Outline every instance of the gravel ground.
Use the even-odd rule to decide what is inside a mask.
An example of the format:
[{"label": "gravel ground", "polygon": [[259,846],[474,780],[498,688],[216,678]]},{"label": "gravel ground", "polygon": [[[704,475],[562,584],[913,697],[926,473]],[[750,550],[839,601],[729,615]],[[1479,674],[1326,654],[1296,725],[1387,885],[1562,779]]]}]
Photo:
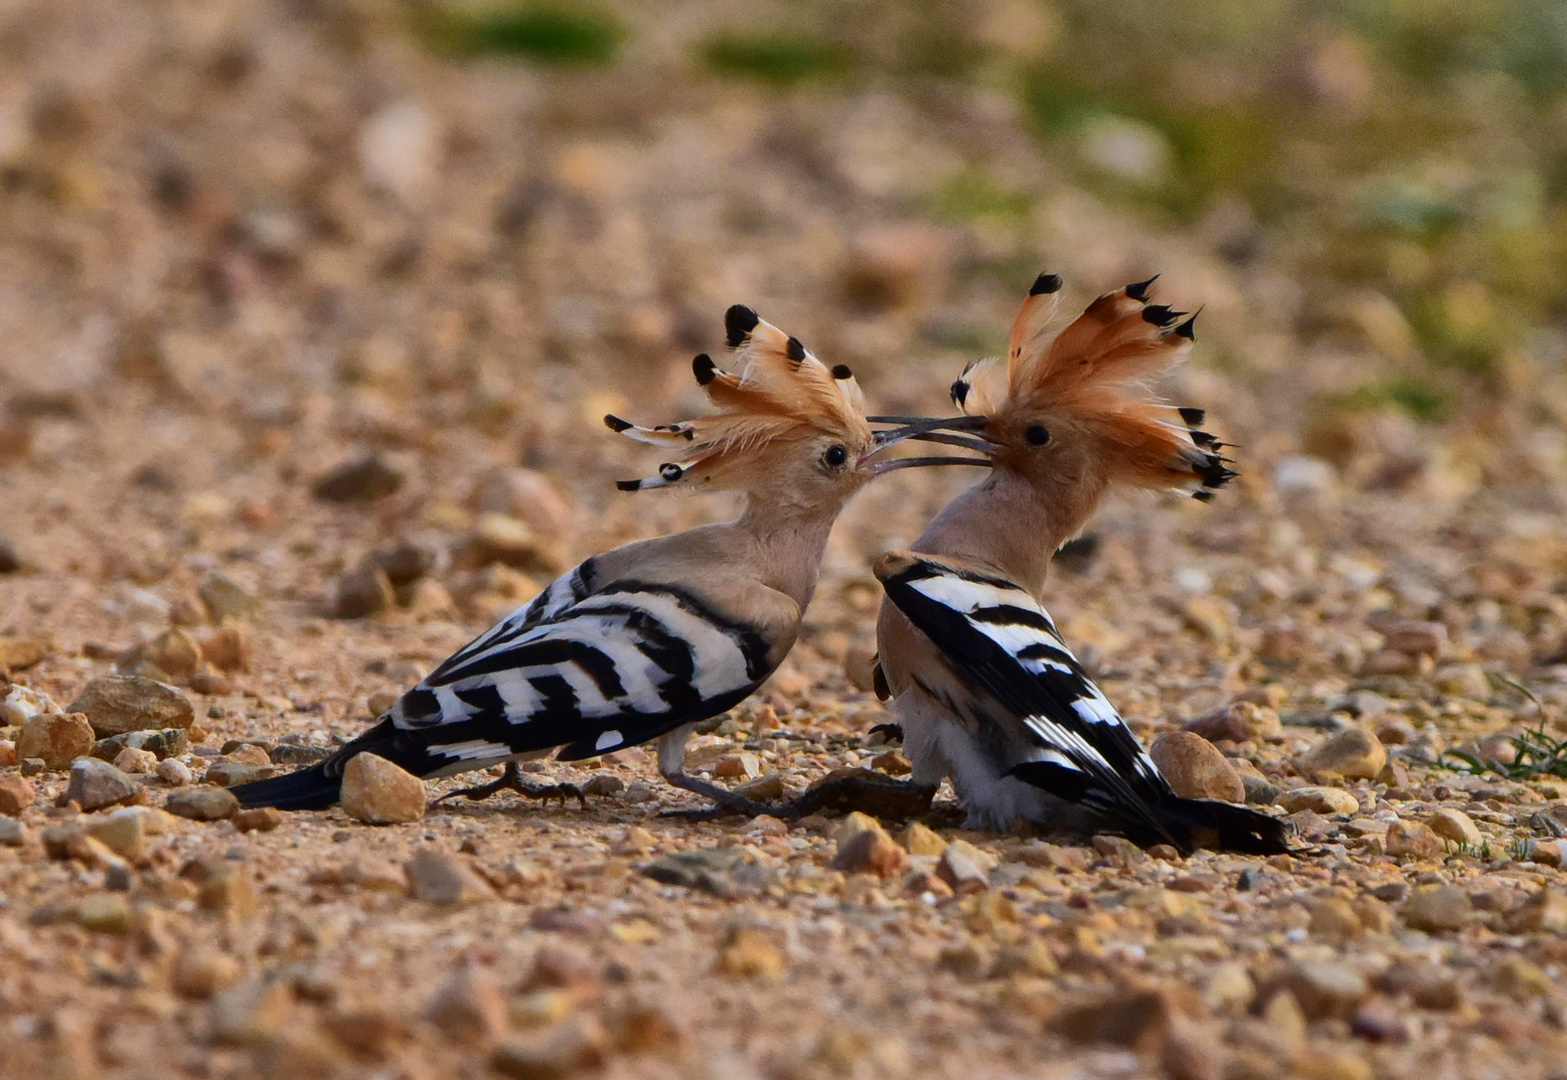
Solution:
[{"label": "gravel ground", "polygon": [[[717,18],[700,3],[623,19],[636,30],[613,67],[543,68],[430,52],[403,30],[405,9],[377,4],[61,4],[0,7],[0,672],[0,969],[1,1075],[24,1077],[893,1077],[1562,1077],[1567,1045],[1567,763],[1521,776],[1517,736],[1567,737],[1567,398],[1558,373],[1520,362],[1440,424],[1395,409],[1327,410],[1357,364],[1388,362],[1409,328],[1367,300],[1329,340],[1302,332],[1302,268],[1287,245],[1240,264],[1216,218],[1173,226],[1073,185],[1005,99],[981,85],[929,101],[870,85],[790,88],[717,80],[672,61]],[[290,767],[363,728],[377,706],[576,560],[612,544],[720,517],[721,500],[619,495],[610,480],[646,473],[650,460],[600,427],[604,411],[662,423],[695,406],[688,355],[719,345],[722,309],[741,300],[857,372],[878,409],[936,411],[962,361],[1002,340],[1019,292],[1040,268],[1063,273],[1076,301],[1161,269],[1163,296],[1205,310],[1196,360],[1169,388],[1236,444],[1243,476],[1210,506],[1117,498],[1060,561],[1046,598],[1066,634],[1145,741],[1193,730],[1161,744],[1175,771],[1293,817],[1303,850],[1266,860],[964,832],[945,791],[924,826],[849,817],[690,823],[659,815],[690,806],[638,748],[576,765],[542,763],[533,778],[590,788],[588,808],[501,799],[434,806],[420,821],[374,827],[333,812],[235,817],[200,782]],[[906,769],[868,684],[878,591],[868,561],[913,536],[965,478],[898,473],[863,493],[841,521],[801,643],[768,686],[693,744],[691,765],[724,781],[795,793],[835,768]],[[923,194],[966,169],[1032,187],[1022,218],[956,220],[929,212]],[[144,750],[96,742],[130,726],[176,732]],[[979,5],[1022,34],[1020,7]],[[92,747],[121,772],[69,764]]]}]

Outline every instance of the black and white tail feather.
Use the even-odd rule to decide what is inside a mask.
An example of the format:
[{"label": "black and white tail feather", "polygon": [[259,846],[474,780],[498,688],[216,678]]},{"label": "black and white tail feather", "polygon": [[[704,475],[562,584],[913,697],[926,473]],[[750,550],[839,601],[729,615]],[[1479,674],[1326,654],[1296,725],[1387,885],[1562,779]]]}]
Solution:
[{"label": "black and white tail feather", "polygon": [[1010,715],[991,719],[1021,725],[1038,749],[1033,758],[1013,766],[1010,775],[1091,813],[1104,829],[1120,833],[1141,846],[1168,844],[1187,854],[1202,846],[1261,855],[1290,851],[1283,821],[1228,802],[1180,798],[1061,638],[1048,613],[1029,593],[1003,578],[978,573],[935,558],[894,551],[879,559],[876,570],[890,601],[936,645],[959,677],[978,686]]}]

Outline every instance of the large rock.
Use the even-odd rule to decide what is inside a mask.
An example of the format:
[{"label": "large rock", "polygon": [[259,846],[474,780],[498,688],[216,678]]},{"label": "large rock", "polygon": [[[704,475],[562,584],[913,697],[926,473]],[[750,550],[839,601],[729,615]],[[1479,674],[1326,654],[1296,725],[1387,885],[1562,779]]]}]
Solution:
[{"label": "large rock", "polygon": [[90,757],[81,757],[72,766],[65,799],[78,803],[82,810],[88,812],[125,802],[136,797],[140,790],[135,781],[109,763]]},{"label": "large rock", "polygon": [[369,824],[396,824],[416,822],[424,818],[426,803],[425,783],[385,758],[369,753],[360,753],[350,759],[344,769],[340,804],[350,817]]},{"label": "large rock", "polygon": [[1379,739],[1373,733],[1357,728],[1350,728],[1334,735],[1304,755],[1300,763],[1301,770],[1309,775],[1334,774],[1351,779],[1376,779],[1387,762],[1387,753]]},{"label": "large rock", "polygon": [[1175,731],[1160,735],[1152,745],[1149,754],[1179,796],[1197,799],[1217,799],[1233,803],[1245,802],[1245,787],[1239,775],[1222,753],[1202,736],[1190,731]]},{"label": "large rock", "polygon": [[107,676],[92,680],[67,711],[85,714],[98,738],[104,738],[132,731],[178,728],[187,729],[193,724],[194,712],[191,703],[174,688],[150,679],[133,676]]},{"label": "large rock", "polygon": [[16,751],[19,760],[37,759],[43,761],[46,768],[52,770],[66,769],[77,758],[88,754],[93,747],[94,731],[87,718],[80,714],[46,713],[30,718],[23,726],[17,740]]}]

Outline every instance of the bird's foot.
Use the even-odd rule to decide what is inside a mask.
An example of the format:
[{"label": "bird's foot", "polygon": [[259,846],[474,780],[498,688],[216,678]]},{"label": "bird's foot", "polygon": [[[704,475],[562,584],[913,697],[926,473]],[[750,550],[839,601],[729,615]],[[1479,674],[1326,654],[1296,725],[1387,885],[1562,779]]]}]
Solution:
[{"label": "bird's foot", "polygon": [[862,811],[876,817],[897,820],[918,818],[929,810],[937,789],[936,785],[926,786],[907,780],[900,780],[868,769],[838,769],[815,783],[801,796],[770,811],[776,816],[791,818],[804,816],[824,810],[844,813]]},{"label": "bird's foot", "polygon": [[870,728],[867,735],[881,735],[883,742],[890,744],[895,742],[901,744],[905,741],[903,725],[896,723],[881,723]]},{"label": "bird's foot", "polygon": [[778,809],[770,805],[746,798],[715,784],[693,778],[683,773],[666,774],[665,779],[674,786],[703,796],[713,801],[713,806],[698,809],[663,811],[660,816],[692,821],[708,821],[730,816],[741,815],[749,817],[764,815],[778,815]]},{"label": "bird's foot", "polygon": [[504,791],[513,791],[529,799],[542,800],[559,799],[563,807],[568,798],[576,798],[585,811],[588,805],[585,793],[575,785],[567,783],[546,785],[536,784],[523,780],[517,762],[508,762],[500,778],[490,783],[457,790],[446,794],[436,800],[437,804],[453,798],[462,797],[471,801],[482,800]]}]

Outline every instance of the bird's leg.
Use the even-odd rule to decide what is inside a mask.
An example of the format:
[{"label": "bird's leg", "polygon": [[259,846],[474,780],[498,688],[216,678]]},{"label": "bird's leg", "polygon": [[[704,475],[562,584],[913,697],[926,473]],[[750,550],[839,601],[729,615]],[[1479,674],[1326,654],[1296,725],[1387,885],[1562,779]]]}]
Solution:
[{"label": "bird's leg", "polygon": [[713,806],[697,810],[666,811],[663,816],[675,817],[691,820],[709,820],[734,815],[753,817],[761,815],[778,815],[778,808],[739,795],[721,786],[689,776],[682,771],[663,772],[664,779],[673,786],[701,795],[713,801]]},{"label": "bird's leg", "polygon": [[684,770],[685,747],[696,725],[688,724],[662,735],[657,741],[658,768],[664,779],[673,786],[701,795],[711,800],[714,805],[699,810],[681,811],[667,811],[662,815],[690,820],[709,820],[734,815],[756,816],[776,813],[776,809],[766,804],[749,799],[718,785],[689,776]]},{"label": "bird's leg", "polygon": [[939,785],[922,785],[910,780],[900,780],[872,770],[856,769],[841,771],[822,780],[797,798],[771,811],[776,816],[792,818],[826,810],[844,813],[860,810],[877,817],[896,819],[918,818],[928,812]]},{"label": "bird's leg", "polygon": [[462,789],[447,793],[436,800],[436,804],[459,796],[474,801],[481,800],[504,791],[513,791],[529,799],[544,800],[559,798],[563,806],[569,797],[575,797],[585,811],[588,807],[585,795],[576,785],[565,783],[548,785],[532,784],[522,779],[518,763],[513,761],[506,763],[502,776],[490,783]]}]

